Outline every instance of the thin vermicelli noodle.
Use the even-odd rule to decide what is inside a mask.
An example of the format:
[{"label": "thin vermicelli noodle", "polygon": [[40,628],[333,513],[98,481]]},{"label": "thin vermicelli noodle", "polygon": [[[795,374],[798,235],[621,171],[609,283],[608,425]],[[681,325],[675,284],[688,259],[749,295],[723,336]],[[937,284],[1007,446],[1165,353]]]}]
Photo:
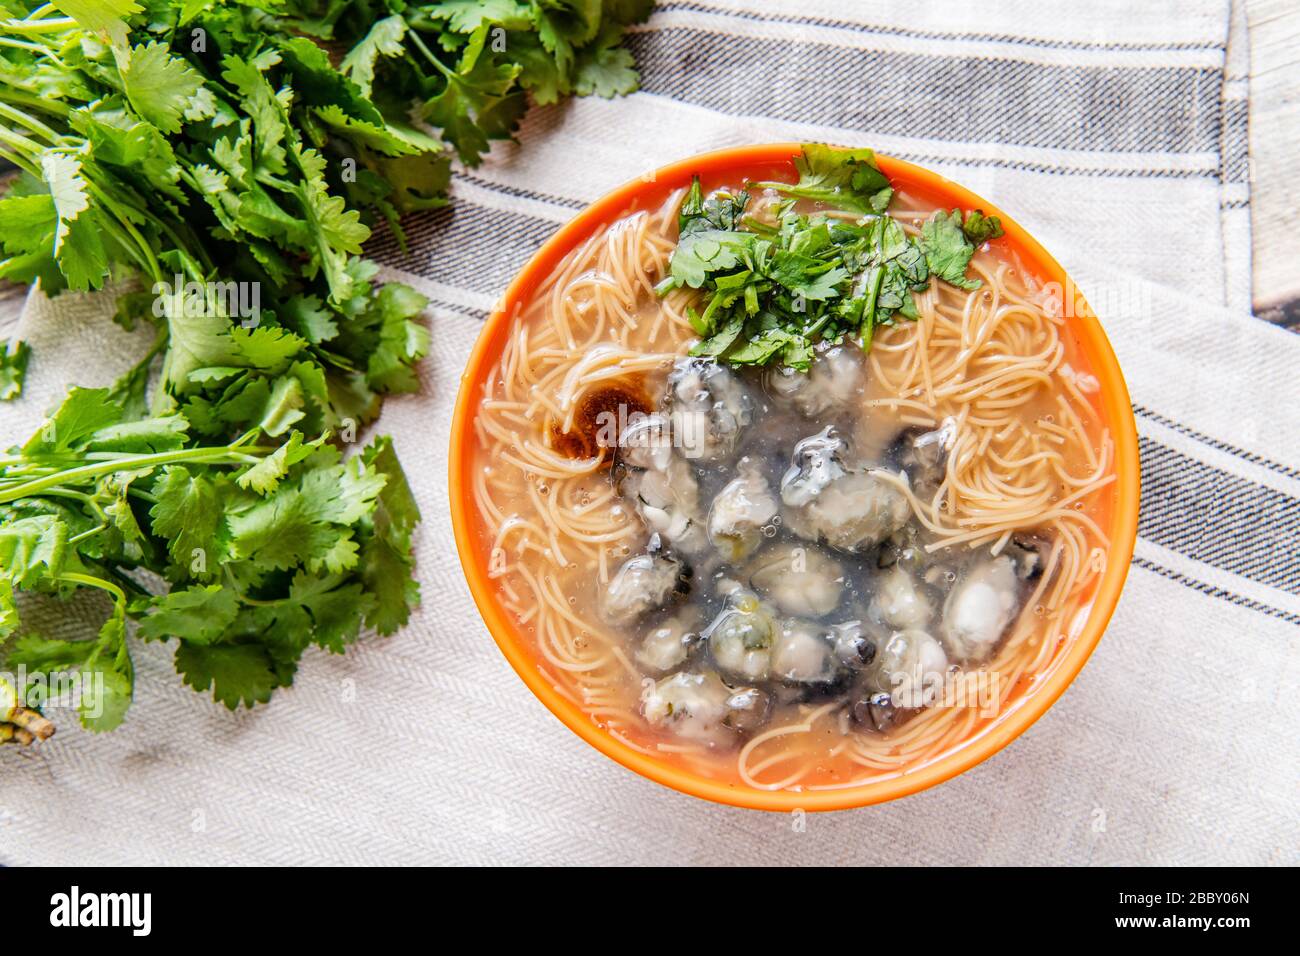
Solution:
[{"label": "thin vermicelli noodle", "polygon": [[[1097,388],[1073,349],[1068,324],[1017,261],[983,251],[973,257],[970,275],[982,281],[975,292],[937,281],[915,297],[918,318],[877,329],[866,361],[867,384],[861,413],[893,424],[947,429],[950,443],[939,488],[918,495],[904,475],[881,467],[870,472],[904,495],[930,554],[1001,553],[1017,533],[1030,531],[1049,542],[1042,569],[1007,634],[977,672],[994,678],[979,706],[925,706],[884,734],[853,728],[839,701],[796,704],[737,748],[721,749],[671,737],[649,725],[639,712],[643,681],[625,637],[594,612],[594,595],[627,557],[644,547],[646,527],[609,480],[609,452],[598,445],[577,449],[568,441],[590,404],[611,385],[657,397],[673,364],[697,338],[687,314],[697,294],[686,288],[656,295],[676,242],[679,190],[656,208],[635,212],[599,230],[564,259],[524,305],[486,382],[475,422],[479,447],[472,491],[482,523],[490,573],[541,669],[560,690],[610,733],[638,751],[760,789],[845,787],[924,765],[965,741],[1015,705],[1035,677],[1050,669],[1084,618],[1106,559],[1107,540],[1098,517],[1102,490],[1113,481],[1114,446],[1089,397]],[[949,696],[977,674],[953,671],[943,689]],[[909,232],[928,210],[921,208],[896,214]],[[767,197],[758,196],[750,214],[763,216]]]}]

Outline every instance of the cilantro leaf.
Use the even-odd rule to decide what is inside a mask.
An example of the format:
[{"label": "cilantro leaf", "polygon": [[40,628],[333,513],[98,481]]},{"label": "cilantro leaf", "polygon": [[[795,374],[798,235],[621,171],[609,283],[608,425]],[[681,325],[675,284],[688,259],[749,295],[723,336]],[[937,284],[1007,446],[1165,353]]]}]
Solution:
[{"label": "cilantro leaf", "polygon": [[411,541],[413,531],[420,518],[420,511],[389,439],[381,437],[362,454],[366,464],[386,479],[369,522],[373,532],[366,540],[361,559],[362,581],[377,600],[367,614],[364,622],[382,634],[391,634],[407,623],[411,609],[420,601],[419,585],[412,575]]},{"label": "cilantro leaf", "polygon": [[[36,195],[10,196],[0,201],[0,244],[9,254],[37,253],[51,244],[59,220],[52,193],[41,193]],[[80,200],[84,200],[84,189],[78,188],[76,194]]]},{"label": "cilantro leaf", "polygon": [[175,665],[187,685],[200,692],[212,690],[214,700],[226,705],[232,711],[243,705],[251,708],[256,703],[264,703],[270,699],[273,690],[281,683],[267,649],[255,643],[207,645],[182,640],[176,650]]},{"label": "cilantro leaf", "polygon": [[423,6],[423,11],[430,19],[445,19],[450,30],[460,33],[473,33],[484,25],[498,25],[509,30],[528,29],[531,24],[531,12],[527,4],[512,0],[443,0]]},{"label": "cilantro leaf", "polygon": [[977,289],[981,284],[978,279],[967,279],[965,273],[975,249],[963,231],[960,211],[955,209],[949,214],[941,210],[933,214],[922,226],[922,246],[930,272],[950,283],[966,289]]},{"label": "cilantro leaf", "polygon": [[189,423],[183,416],[175,414],[108,425],[93,432],[85,441],[83,446],[86,451],[148,453],[180,449],[186,442]]},{"label": "cilantro leaf", "polygon": [[756,184],[774,189],[788,196],[821,202],[836,208],[868,214],[881,214],[887,207],[893,192],[888,179],[880,170],[870,149],[842,149],[820,144],[805,144],[795,162],[800,178],[796,185],[774,182]]},{"label": "cilantro leaf", "polygon": [[29,455],[60,453],[80,445],[101,429],[118,423],[121,418],[121,409],[108,401],[108,390],[73,387],[63,402],[22,447],[22,453]]},{"label": "cilantro leaf", "polygon": [[7,639],[17,628],[20,622],[19,614],[12,584],[7,578],[0,578],[0,640]]},{"label": "cilantro leaf", "polygon": [[702,192],[700,178],[696,175],[679,212],[679,238],[706,231],[732,232],[738,229],[749,199],[749,194],[743,191],[735,194],[719,191],[705,198]]},{"label": "cilantro leaf", "polygon": [[405,48],[402,42],[407,30],[407,23],[401,15],[395,14],[375,22],[360,42],[349,51],[340,64],[340,68],[358,87],[363,94],[369,95],[373,81],[376,61],[384,57],[398,57],[404,54]]},{"label": "cilantro leaf", "polygon": [[16,639],[5,661],[10,666],[24,666],[30,673],[47,674],[56,670],[69,670],[79,668],[94,649],[94,641],[70,641],[45,638],[35,634],[25,634]]},{"label": "cilantro leaf", "polygon": [[71,229],[71,225],[83,211],[89,208],[88,186],[82,174],[82,163],[67,154],[48,152],[41,157],[42,173],[52,198],[57,224],[55,235],[54,252],[57,256]]},{"label": "cilantro leaf", "polygon": [[86,676],[85,687],[78,702],[78,710],[82,726],[94,732],[104,732],[116,729],[124,720],[133,698],[133,676],[119,669],[106,667],[85,667],[82,674]]},{"label": "cilantro leaf", "polygon": [[579,96],[596,95],[607,99],[632,93],[639,87],[639,79],[631,53],[619,46],[622,32],[621,25],[612,28],[607,27],[593,43],[577,51],[575,58],[574,90]]},{"label": "cilantro leaf", "polygon": [[209,643],[220,638],[234,621],[238,612],[237,600],[231,588],[218,584],[203,586],[192,586],[183,590],[173,590],[148,602],[148,612],[140,622],[139,633],[145,639],[183,638],[187,642]]},{"label": "cilantro leaf", "polygon": [[974,245],[978,246],[985,242],[1001,237],[1004,233],[1000,220],[997,216],[986,216],[982,210],[977,209],[966,212],[962,228],[966,236]]},{"label": "cilantro leaf", "polygon": [[204,86],[201,77],[182,60],[171,55],[165,44],[154,41],[144,45],[138,45],[132,48],[122,73],[124,91],[132,107],[144,120],[165,133],[176,133],[181,129],[182,119],[197,120],[210,116],[214,102]]},{"label": "cilantro leaf", "polygon": [[365,591],[361,583],[340,584],[340,575],[332,574],[322,578],[300,571],[294,578],[289,591],[289,598],[308,611],[314,627],[314,641],[334,653],[342,653],[358,636],[365,617],[372,612],[376,603],[374,596]]},{"label": "cilantro leaf", "polygon": [[25,342],[13,339],[6,348],[0,351],[0,401],[10,400],[21,393],[31,352],[30,346]]},{"label": "cilantro leaf", "polygon": [[442,130],[443,134],[453,145],[462,161],[471,166],[477,165],[493,139],[509,138],[526,106],[522,97],[511,92],[521,68],[518,64],[499,62],[483,52],[488,29],[485,24],[475,32],[467,45],[455,70],[442,68],[444,82],[442,90],[427,101],[422,108],[424,119]]},{"label": "cilantro leaf", "polygon": [[215,551],[216,534],[221,523],[222,496],[218,485],[205,474],[195,473],[182,465],[165,467],[155,484],[152,492],[156,500],[150,509],[153,531],[167,540],[167,550],[175,564],[197,577],[206,577],[216,572],[215,566],[210,569],[205,555]]},{"label": "cilantro leaf", "polygon": [[693,288],[700,288],[710,272],[725,271],[735,268],[752,250],[759,238],[752,233],[730,232],[714,229],[706,229],[689,233],[678,245],[672,256],[670,272],[674,279]]},{"label": "cilantro leaf", "polygon": [[291,433],[288,441],[281,445],[270,455],[250,467],[235,479],[240,487],[253,490],[262,495],[270,494],[292,467],[310,456],[315,449],[315,445],[303,444],[301,434],[295,431]]},{"label": "cilantro leaf", "polygon": [[72,17],[89,30],[107,33],[114,33],[123,28],[122,20],[132,14],[140,12],[142,8],[136,0],[53,0],[53,5],[66,15]]},{"label": "cilantro leaf", "polygon": [[372,388],[385,392],[415,392],[419,383],[412,366],[427,353],[430,342],[429,331],[418,321],[428,303],[427,298],[409,287],[399,284],[387,284],[381,288],[372,306],[373,320],[377,320],[377,345],[367,361],[367,379]]}]

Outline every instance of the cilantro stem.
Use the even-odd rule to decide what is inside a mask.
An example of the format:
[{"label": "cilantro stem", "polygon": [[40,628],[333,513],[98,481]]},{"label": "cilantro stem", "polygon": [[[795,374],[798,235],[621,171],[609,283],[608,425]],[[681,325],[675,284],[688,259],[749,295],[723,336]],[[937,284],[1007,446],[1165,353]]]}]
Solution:
[{"label": "cilantro stem", "polygon": [[107,527],[106,523],[101,523],[95,527],[72,537],[68,539],[68,545],[75,545],[104,531]]},{"label": "cilantro stem", "polygon": [[96,577],[76,572],[62,572],[57,580],[100,589],[110,593],[121,606],[125,607],[126,601],[126,594],[121,588],[109,581]]},{"label": "cilantro stem", "polygon": [[[34,471],[65,472],[69,464],[93,462],[104,462],[119,463],[136,457],[138,453],[126,452],[69,452],[60,454],[36,454],[0,458],[0,468],[15,465],[27,465],[32,467],[18,469],[19,473],[25,474]],[[232,453],[243,453],[254,456],[268,454],[275,451],[275,447],[241,445],[249,438],[246,434],[227,446],[216,446],[216,450]],[[214,449],[202,448],[191,448],[183,451],[208,451]],[[38,462],[48,462],[48,464],[33,464]],[[258,434],[256,428],[251,434]]]},{"label": "cilantro stem", "polygon": [[0,126],[0,142],[8,143],[13,148],[29,155],[33,158],[38,158],[44,150],[42,146],[6,126]]},{"label": "cilantro stem", "polygon": [[[76,572],[63,572],[55,579],[62,582],[99,589],[107,592],[114,597],[115,609],[110,619],[117,618],[121,621],[123,626],[118,629],[103,629],[85,663],[84,667],[93,669],[102,651],[109,650],[113,651],[116,664],[119,669],[129,668],[129,657],[127,653],[125,637],[125,619],[127,607],[127,597],[125,592],[115,584],[105,579]],[[109,635],[116,635],[116,640],[108,641]]]},{"label": "cilantro stem", "polygon": [[884,270],[878,267],[873,275],[868,289],[861,322],[863,328],[861,349],[865,352],[869,352],[872,344],[876,320],[877,302],[884,276]]},{"label": "cilantro stem", "polygon": [[58,100],[44,99],[4,86],[0,86],[0,97],[12,103],[62,117],[67,117],[71,111],[67,105]]},{"label": "cilantro stem", "polygon": [[31,175],[39,177],[39,172],[36,166],[32,164],[29,158],[23,154],[6,148],[0,143],[0,158],[9,162]]},{"label": "cilantro stem", "polygon": [[[165,349],[169,338],[168,328],[164,327],[159,327],[153,343],[143,357],[118,379],[118,384],[130,380],[133,376],[140,375],[153,361],[156,356]],[[117,385],[113,388],[116,392]]]},{"label": "cilantro stem", "polygon": [[14,108],[0,101],[0,116],[4,116],[24,126],[29,130],[45,137],[52,143],[57,143],[61,137],[56,131],[28,114]]},{"label": "cilantro stem", "polygon": [[449,82],[454,79],[458,79],[457,74],[444,65],[429,49],[420,38],[418,33],[414,30],[409,30],[408,35],[416,47],[435,68],[448,78]]},{"label": "cilantro stem", "polygon": [[[0,46],[18,49],[30,50],[38,53],[49,54],[49,50],[41,44],[31,41],[18,40],[7,37],[0,36]],[[0,30],[4,26],[0,23]]]},{"label": "cilantro stem", "polygon": [[190,462],[208,464],[252,464],[260,460],[251,448],[234,449],[227,445],[208,448],[195,448],[166,452],[129,456],[109,461],[84,465],[0,489],[0,504],[37,494],[66,483],[73,483],[104,476],[116,471]]},{"label": "cilantro stem", "polygon": [[90,177],[85,177],[89,187],[102,206],[109,210],[118,221],[123,229],[131,238],[144,256],[142,266],[152,279],[159,282],[163,281],[161,267],[148,242],[139,232],[129,216],[123,213],[117,203]]},{"label": "cilantro stem", "polygon": [[33,21],[11,19],[0,22],[0,30],[20,34],[42,34],[59,32],[75,28],[77,24],[76,20],[70,17],[60,17],[62,18],[42,19]]},{"label": "cilantro stem", "polygon": [[242,449],[245,444],[258,436],[261,430],[259,426],[248,430],[227,446],[231,449]]},{"label": "cilantro stem", "polygon": [[104,516],[95,501],[93,496],[75,490],[58,487],[47,489],[46,494],[50,496],[59,497],[66,497],[81,501],[94,510],[97,516],[104,521]]}]

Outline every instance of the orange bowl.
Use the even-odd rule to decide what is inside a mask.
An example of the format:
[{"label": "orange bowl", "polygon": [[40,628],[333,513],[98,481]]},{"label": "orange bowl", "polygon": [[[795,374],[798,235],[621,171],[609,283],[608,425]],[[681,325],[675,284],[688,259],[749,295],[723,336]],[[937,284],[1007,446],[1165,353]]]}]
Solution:
[{"label": "orange bowl", "polygon": [[[691,157],[621,186],[583,210],[540,248],[510,285],[480,334],[464,371],[454,411],[450,443],[449,499],[456,544],[470,590],[491,635],[525,684],[560,721],[602,753],[639,774],[684,793],[730,805],[777,811],[848,809],[896,799],[939,784],[993,755],[1021,734],[1055,702],[1086,663],[1113,613],[1128,571],[1136,538],[1139,500],[1139,466],[1136,427],[1125,382],[1101,324],[1080,296],[1075,296],[1069,327],[1100,385],[1099,411],[1115,442],[1116,492],[1109,514],[1109,556],[1083,627],[1023,696],[986,727],[945,754],[917,768],[837,790],[768,791],[713,779],[638,751],[613,736],[556,689],[537,666],[534,655],[500,603],[475,533],[477,516],[471,491],[476,416],[486,375],[501,353],[514,316],[561,260],[596,229],[691,182],[692,175],[700,174],[705,187],[748,179],[790,178],[801,144],[783,143],[727,149]],[[1001,218],[1008,247],[1039,280],[1074,290],[1064,270],[1035,239],[996,206],[940,175],[898,159],[876,155],[881,170],[900,188],[941,207],[978,208]]]}]

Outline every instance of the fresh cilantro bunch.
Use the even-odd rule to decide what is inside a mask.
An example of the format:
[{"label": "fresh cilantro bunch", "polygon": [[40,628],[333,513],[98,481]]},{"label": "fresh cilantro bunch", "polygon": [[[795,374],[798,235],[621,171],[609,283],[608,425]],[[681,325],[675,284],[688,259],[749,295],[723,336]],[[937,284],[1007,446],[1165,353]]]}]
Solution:
[{"label": "fresh cilantro bunch", "polygon": [[[430,347],[422,296],[403,284],[376,282],[377,267],[360,255],[373,227],[384,221],[401,239],[400,216],[446,203],[452,156],[475,165],[492,140],[510,138],[529,101],[547,103],[567,94],[619,95],[636,87],[630,56],[618,46],[626,26],[649,15],[650,0],[497,0],[415,3],[393,0],[0,0],[0,155],[22,173],[0,200],[0,279],[39,284],[47,294],[101,289],[115,279],[135,280],[118,298],[117,321],[153,324],[155,344],[111,389],[74,389],[39,434],[0,459],[0,637],[13,645],[9,663],[37,674],[73,670],[97,677],[95,697],[82,700],[83,722],[97,730],[117,725],[132,695],[126,621],[137,618],[139,637],[177,641],[176,666],[187,682],[233,707],[260,701],[291,680],[299,655],[311,643],[339,652],[365,625],[386,634],[403,625],[418,594],[412,578],[411,533],[419,515],[387,438],[346,459],[339,449],[378,414],[383,396],[417,389],[416,363]],[[106,592],[113,608],[97,640],[65,642],[21,632],[16,593],[35,590],[63,598],[80,587]],[[30,350],[17,341],[0,350],[0,400],[19,394]],[[0,710],[0,739],[32,736]]]},{"label": "fresh cilantro bunch", "polygon": [[[225,340],[231,309],[219,302],[207,304],[201,323],[167,315],[168,348],[163,391],[182,402],[199,393],[210,403],[229,398],[221,384],[192,377],[203,366],[263,368],[265,358],[307,360],[321,372],[325,418],[369,420],[378,411],[378,395],[415,388],[411,367],[427,350],[427,336],[413,320],[419,307],[400,315],[379,306],[373,266],[358,256],[374,222],[383,219],[400,234],[399,215],[445,203],[452,149],[467,163],[477,162],[490,140],[510,137],[531,95],[543,103],[569,92],[612,94],[636,87],[628,53],[616,47],[626,24],[648,14],[648,2],[448,2],[429,4],[359,0],[274,0],[234,4],[186,0],[60,0],[52,5],[0,0],[0,155],[25,172],[0,205],[0,279],[40,283],[47,293],[101,288],[116,271],[138,274],[146,286],[238,282],[260,290],[259,328],[233,345]],[[10,395],[19,389],[27,353],[13,345],[0,356],[0,391]],[[149,294],[123,299],[122,322],[151,319]],[[402,291],[387,300],[413,306],[417,297]]]},{"label": "fresh cilantro bunch", "polygon": [[[325,37],[343,40],[353,47],[342,63],[343,72],[387,111],[402,110],[415,101],[417,117],[437,128],[465,165],[477,165],[492,140],[510,138],[530,101],[549,105],[570,94],[612,97],[634,92],[639,81],[630,52],[619,47],[627,26],[647,19],[654,0],[445,0],[435,3],[380,2],[358,3],[347,0],[309,1],[293,5],[316,11],[303,25]],[[370,25],[370,8],[386,7],[392,14]]]},{"label": "fresh cilantro bunch", "polygon": [[[965,275],[976,245],[1003,235],[999,221],[978,211],[934,213],[914,238],[887,211],[894,191],[869,150],[845,150],[808,143],[795,163],[801,177],[795,185],[778,182],[756,183],[750,188],[771,188],[789,198],[778,205],[775,226],[745,216],[750,193],[717,192],[705,198],[697,176],[679,212],[679,242],[671,257],[670,274],[659,287],[661,292],[684,286],[705,291],[704,309],[687,313],[700,339],[691,354],[712,357],[737,365],[764,365],[774,361],[806,372],[818,342],[854,341],[868,351],[875,327],[917,317],[913,293],[926,289],[932,276],[971,290],[980,282]],[[855,221],[796,211],[795,200],[818,202],[823,207],[860,214]]]},{"label": "fresh cilantro bunch", "polygon": [[[270,406],[258,424],[226,444],[197,444],[183,412],[136,418],[105,389],[75,389],[35,434],[0,461],[0,640],[20,632],[17,592],[28,591],[61,597],[78,588],[98,589],[111,597],[111,610],[96,640],[55,640],[24,632],[11,646],[7,668],[25,667],[29,676],[78,673],[86,677],[78,703],[84,725],[96,731],[118,726],[131,702],[134,675],[127,638],[127,618],[139,619],[138,636],[145,640],[175,640],[175,665],[187,683],[233,708],[266,701],[274,688],[291,683],[300,656],[312,644],[340,654],[365,625],[387,635],[404,624],[419,593],[412,576],[411,535],[420,514],[387,437],[345,459],[324,435],[309,442],[299,430],[285,429],[282,411]],[[144,571],[164,578],[171,589],[155,594]]]}]

